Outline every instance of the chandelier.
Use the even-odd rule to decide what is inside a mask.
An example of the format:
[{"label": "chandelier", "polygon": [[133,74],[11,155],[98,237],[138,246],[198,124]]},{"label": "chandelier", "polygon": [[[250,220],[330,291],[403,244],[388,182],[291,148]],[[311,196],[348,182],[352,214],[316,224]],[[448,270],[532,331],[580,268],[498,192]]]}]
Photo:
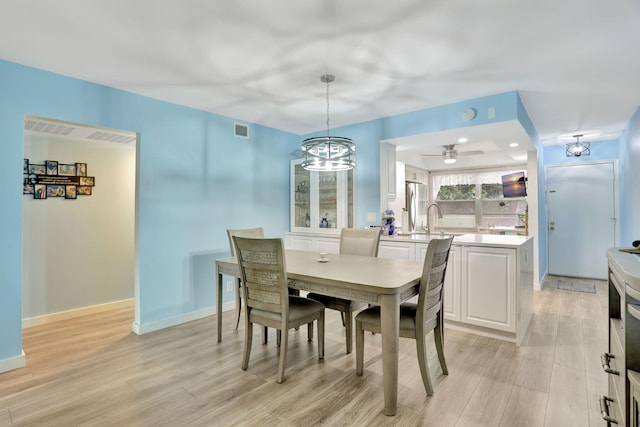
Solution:
[{"label": "chandelier", "polygon": [[572,136],[577,139],[575,143],[570,143],[566,144],[566,156],[571,157],[590,156],[590,142],[580,142],[580,137],[584,136],[580,134]]},{"label": "chandelier", "polygon": [[335,76],[329,74],[321,76],[321,81],[327,84],[326,94],[327,108],[327,135],[305,139],[302,143],[302,151],[304,155],[304,159],[302,163],[302,167],[307,170],[314,171],[335,171],[348,170],[355,167],[355,143],[350,138],[342,137],[330,136],[329,99],[329,84],[335,80]]}]

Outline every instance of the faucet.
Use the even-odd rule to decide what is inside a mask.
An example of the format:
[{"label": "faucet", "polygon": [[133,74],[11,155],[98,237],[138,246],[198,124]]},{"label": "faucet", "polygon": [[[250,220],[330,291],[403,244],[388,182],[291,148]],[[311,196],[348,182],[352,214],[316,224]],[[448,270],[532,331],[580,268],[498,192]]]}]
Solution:
[{"label": "faucet", "polygon": [[438,216],[438,218],[442,218],[443,216],[441,212],[440,207],[436,204],[438,203],[433,203],[429,205],[428,204],[426,214],[427,212],[427,226],[424,230],[428,233],[426,234],[431,234],[430,219],[430,217],[429,212],[430,208],[435,206]]}]

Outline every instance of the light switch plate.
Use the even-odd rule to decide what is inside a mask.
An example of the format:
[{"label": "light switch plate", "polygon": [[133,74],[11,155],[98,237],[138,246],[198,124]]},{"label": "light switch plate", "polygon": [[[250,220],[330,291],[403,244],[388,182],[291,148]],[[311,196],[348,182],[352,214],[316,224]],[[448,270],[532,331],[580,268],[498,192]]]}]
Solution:
[{"label": "light switch plate", "polygon": [[376,222],[376,213],[374,212],[371,212],[367,213],[367,222]]}]

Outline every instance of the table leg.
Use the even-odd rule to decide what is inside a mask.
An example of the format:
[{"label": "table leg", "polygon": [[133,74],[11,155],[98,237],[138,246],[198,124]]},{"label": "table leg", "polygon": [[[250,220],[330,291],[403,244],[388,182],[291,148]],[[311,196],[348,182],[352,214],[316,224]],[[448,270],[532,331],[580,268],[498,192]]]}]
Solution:
[{"label": "table leg", "polygon": [[398,295],[382,295],[381,300],[382,351],[383,367],[383,378],[385,409],[385,415],[390,416],[396,415],[397,409],[398,373],[399,328],[399,309],[400,299]]},{"label": "table leg", "polygon": [[220,273],[218,273],[217,284],[217,303],[216,301],[217,307],[216,313],[217,319],[217,341],[221,343],[222,329],[222,297],[223,275]]}]

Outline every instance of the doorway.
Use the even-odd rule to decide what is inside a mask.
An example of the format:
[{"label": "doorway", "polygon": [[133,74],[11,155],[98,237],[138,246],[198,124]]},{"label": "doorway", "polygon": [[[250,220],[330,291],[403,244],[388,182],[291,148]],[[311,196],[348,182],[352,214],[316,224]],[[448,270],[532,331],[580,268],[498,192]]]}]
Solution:
[{"label": "doorway", "polygon": [[39,198],[30,193],[26,180],[23,191],[23,283],[23,328],[132,304],[135,292],[135,234],[137,133],[121,131],[33,116],[24,116],[24,146],[25,168],[43,168],[45,176],[39,177],[25,174],[25,179],[38,181]]},{"label": "doorway", "polygon": [[597,279],[607,279],[607,269],[606,250],[616,244],[617,227],[616,214],[617,210],[616,165],[614,161],[546,166],[546,177],[548,252],[549,275]]}]

